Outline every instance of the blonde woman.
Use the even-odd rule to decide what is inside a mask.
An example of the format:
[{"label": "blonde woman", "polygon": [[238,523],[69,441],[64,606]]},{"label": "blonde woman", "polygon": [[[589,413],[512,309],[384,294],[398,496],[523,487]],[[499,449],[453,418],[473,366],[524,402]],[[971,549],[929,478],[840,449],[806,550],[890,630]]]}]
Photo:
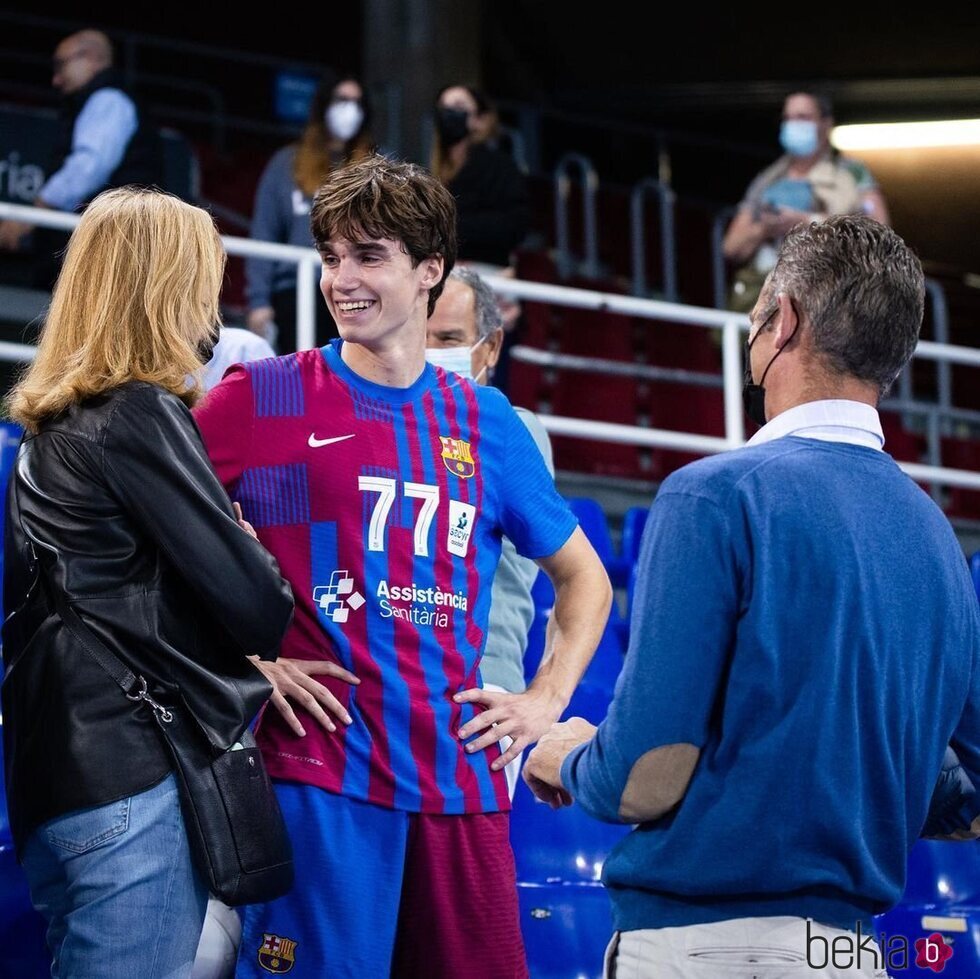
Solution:
[{"label": "blonde woman", "polygon": [[[7,794],[13,836],[36,906],[47,919],[53,976],[178,977],[190,972],[205,911],[207,892],[192,864],[170,765],[152,715],[152,702],[186,704],[217,744],[233,745],[271,691],[246,654],[274,657],[292,612],[291,593],[270,556],[238,523],[231,503],[214,475],[189,410],[198,395],[197,375],[217,335],[224,254],[213,221],[204,211],[162,193],[125,188],[104,192],[89,205],[71,238],[34,361],[9,396],[9,415],[26,428],[8,491],[5,546],[3,652],[5,671],[2,698]],[[143,695],[126,696],[79,637],[87,633],[148,683]]]}]

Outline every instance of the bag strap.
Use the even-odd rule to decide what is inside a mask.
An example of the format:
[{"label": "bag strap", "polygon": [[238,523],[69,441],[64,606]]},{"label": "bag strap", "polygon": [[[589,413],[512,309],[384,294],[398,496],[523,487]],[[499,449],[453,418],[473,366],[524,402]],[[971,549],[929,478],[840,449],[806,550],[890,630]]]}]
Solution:
[{"label": "bag strap", "polygon": [[146,702],[153,710],[158,720],[169,724],[173,719],[173,713],[150,696],[146,679],[141,675],[137,677],[122,661],[105,646],[83,622],[68,602],[63,592],[52,586],[44,572],[44,564],[38,559],[33,540],[28,538],[32,555],[37,565],[39,576],[46,595],[67,628],[79,644],[99,665],[122,690],[129,700]]}]

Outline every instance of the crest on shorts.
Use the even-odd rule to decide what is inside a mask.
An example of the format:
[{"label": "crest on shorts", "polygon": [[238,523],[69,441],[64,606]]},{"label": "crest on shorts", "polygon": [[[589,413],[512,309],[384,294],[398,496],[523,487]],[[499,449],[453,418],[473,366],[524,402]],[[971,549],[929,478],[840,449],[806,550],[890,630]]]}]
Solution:
[{"label": "crest on shorts", "polygon": [[448,471],[454,475],[463,478],[471,478],[475,472],[475,462],[471,453],[471,446],[469,442],[444,436],[440,436],[442,447],[441,457]]},{"label": "crest on shorts", "polygon": [[264,933],[263,941],[258,951],[258,961],[261,967],[268,972],[275,974],[289,973],[295,963],[295,950],[297,942],[287,938],[272,934]]}]

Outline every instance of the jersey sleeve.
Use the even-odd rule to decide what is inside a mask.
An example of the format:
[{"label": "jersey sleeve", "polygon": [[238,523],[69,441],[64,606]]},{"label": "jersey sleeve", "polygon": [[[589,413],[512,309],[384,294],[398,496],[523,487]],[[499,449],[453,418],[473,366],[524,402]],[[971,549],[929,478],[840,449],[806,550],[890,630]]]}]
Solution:
[{"label": "jersey sleeve", "polygon": [[514,544],[519,554],[532,559],[547,557],[559,550],[567,541],[577,526],[577,520],[555,486],[554,479],[530,433],[508,402],[504,414],[504,461],[500,491],[501,523],[505,534]]},{"label": "jersey sleeve", "polygon": [[231,368],[193,411],[194,416],[213,466],[226,491],[231,495],[248,464],[251,453],[255,420],[254,400],[250,375],[243,366],[238,365]]}]

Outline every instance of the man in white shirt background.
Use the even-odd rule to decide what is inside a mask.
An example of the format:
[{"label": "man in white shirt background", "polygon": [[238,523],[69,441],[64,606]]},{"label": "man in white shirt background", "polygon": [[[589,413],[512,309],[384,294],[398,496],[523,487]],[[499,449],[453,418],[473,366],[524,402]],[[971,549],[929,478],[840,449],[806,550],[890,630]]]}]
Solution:
[{"label": "man in white shirt background", "polygon": [[[163,172],[162,149],[159,135],[146,121],[138,103],[114,67],[113,49],[109,37],[97,30],[82,30],[63,39],[56,47],[52,62],[52,85],[62,97],[59,140],[48,175],[34,202],[34,206],[69,212],[79,211],[97,194],[110,186],[161,184]],[[0,220],[0,251],[22,248],[33,225],[18,220]],[[51,278],[50,256],[64,244],[65,236],[62,232],[42,233],[35,228],[33,246],[42,264],[48,259],[48,266],[38,278]]]}]

